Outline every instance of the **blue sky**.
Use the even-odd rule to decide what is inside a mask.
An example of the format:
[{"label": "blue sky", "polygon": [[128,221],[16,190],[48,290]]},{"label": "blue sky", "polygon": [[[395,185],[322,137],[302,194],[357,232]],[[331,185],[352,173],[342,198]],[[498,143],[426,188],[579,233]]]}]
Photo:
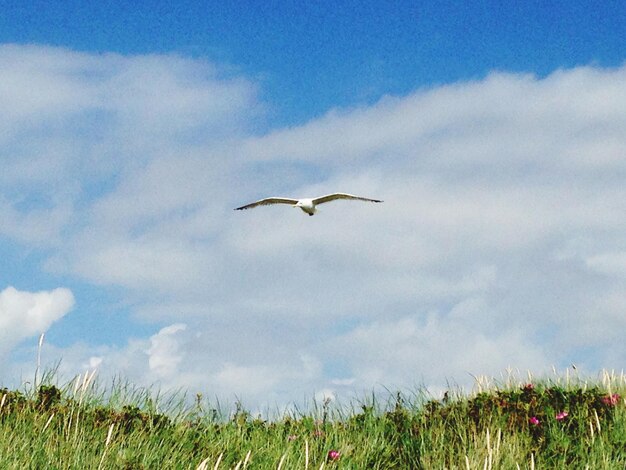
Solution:
[{"label": "blue sky", "polygon": [[[509,367],[540,372],[575,363],[590,373],[624,364],[626,352],[617,332],[626,327],[626,233],[623,226],[626,131],[626,8],[619,2],[429,2],[348,2],[336,3],[162,2],[4,2],[0,26],[0,156],[5,169],[0,176],[0,373],[6,384],[32,375],[37,336],[46,330],[45,359],[65,377],[96,367],[103,380],[120,372],[135,382],[241,398],[253,407],[325,395],[343,397],[379,386],[403,388],[422,382],[437,391],[451,380],[465,384],[472,375],[496,375]],[[337,201],[310,218],[285,208],[266,207],[240,213],[231,208],[267,195],[309,196],[344,190],[386,200],[381,206]]]},{"label": "blue sky", "polygon": [[622,64],[626,39],[626,15],[622,1],[596,3],[580,1],[430,2],[399,1],[389,5],[379,1],[311,2],[154,2],[52,2],[5,2],[0,23],[0,41],[7,42],[46,44],[102,53],[140,54],[173,53],[212,60],[254,78],[272,106],[274,120],[285,124],[300,123],[334,108],[374,102],[384,94],[405,94],[421,87],[480,77],[493,70],[520,71],[544,75],[560,68],[593,63],[606,66]]}]

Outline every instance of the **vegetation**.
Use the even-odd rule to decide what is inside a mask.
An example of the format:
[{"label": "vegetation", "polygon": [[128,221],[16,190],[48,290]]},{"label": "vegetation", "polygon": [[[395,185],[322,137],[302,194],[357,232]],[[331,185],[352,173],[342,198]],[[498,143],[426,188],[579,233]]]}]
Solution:
[{"label": "vegetation", "polygon": [[98,392],[92,382],[93,375],[84,374],[61,388],[46,381],[29,392],[0,389],[0,467],[4,469],[218,469],[270,468],[437,469],[514,469],[519,468],[626,469],[626,379],[608,374],[593,383],[560,379],[492,386],[470,396],[446,394],[442,400],[429,399],[423,394],[407,397],[399,393],[382,405],[375,397],[344,407],[325,402],[306,412],[293,411],[271,420],[252,416],[240,406],[225,415],[214,409],[206,409],[200,396],[192,407],[185,407],[184,400],[153,398],[149,392],[117,383],[108,392]]}]

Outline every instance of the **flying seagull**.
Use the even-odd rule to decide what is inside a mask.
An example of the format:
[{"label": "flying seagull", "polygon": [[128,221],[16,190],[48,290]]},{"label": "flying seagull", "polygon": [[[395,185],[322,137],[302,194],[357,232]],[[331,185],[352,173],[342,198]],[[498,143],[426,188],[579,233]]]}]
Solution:
[{"label": "flying seagull", "polygon": [[282,204],[288,204],[299,208],[310,216],[313,216],[316,212],[316,206],[320,204],[332,201],[338,199],[358,200],[379,203],[384,201],[362,197],[344,193],[335,193],[315,198],[309,198],[297,199],[278,197],[271,197],[259,200],[255,202],[237,208],[234,210],[241,210],[248,209],[263,205]]}]

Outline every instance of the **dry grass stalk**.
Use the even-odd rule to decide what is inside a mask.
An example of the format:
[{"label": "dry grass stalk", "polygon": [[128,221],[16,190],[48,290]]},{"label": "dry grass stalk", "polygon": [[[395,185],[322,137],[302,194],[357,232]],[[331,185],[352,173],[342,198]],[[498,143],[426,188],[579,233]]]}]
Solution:
[{"label": "dry grass stalk", "polygon": [[35,391],[37,389],[39,381],[39,375],[41,364],[41,352],[44,339],[45,333],[41,333],[38,344],[37,361],[35,373],[34,384]]},{"label": "dry grass stalk", "polygon": [[109,429],[105,443],[105,449],[110,444],[112,437],[112,433],[114,428],[114,424],[111,424],[110,428],[109,426]]},{"label": "dry grass stalk", "polygon": [[[86,371],[81,383],[80,378],[82,374],[79,374],[76,379],[74,387],[74,396],[80,391],[80,395],[76,412],[74,419],[75,439],[77,439],[79,430],[78,428],[79,424],[80,411],[85,395],[95,376],[97,369],[94,369],[92,372]],[[71,431],[72,421],[72,414],[70,414],[69,422],[68,427],[68,436]]]},{"label": "dry grass stalk", "polygon": [[88,388],[91,384],[96,373],[97,369],[94,369],[90,375],[89,371],[86,371],[84,376],[83,381],[80,387],[80,392],[81,392],[79,400],[79,405],[81,405]]},{"label": "dry grass stalk", "polygon": [[251,453],[251,448],[247,453],[243,463],[243,469],[245,469],[250,461]]},{"label": "dry grass stalk", "polygon": [[220,464],[223,457],[223,453],[220,453],[214,467],[214,470],[216,470],[218,469]]},{"label": "dry grass stalk", "polygon": [[74,382],[73,394],[74,396],[77,394],[79,386],[80,386],[80,379],[82,375],[83,374],[79,374],[79,375],[75,377]]},{"label": "dry grass stalk", "polygon": [[101,469],[108,449],[108,447],[112,439],[113,430],[114,428],[114,424],[111,424],[109,428],[105,442],[105,447],[99,464],[98,469]]},{"label": "dry grass stalk", "polygon": [[277,470],[281,470],[282,467],[284,463],[287,456],[287,453],[285,453],[281,458],[278,465]]},{"label": "dry grass stalk", "polygon": [[591,419],[589,422],[590,432],[592,443],[595,441],[595,436],[593,422]]},{"label": "dry grass stalk", "polygon": [[50,424],[55,415],[53,412],[51,415],[44,426],[42,430],[42,433],[45,432],[45,431]]},{"label": "dry grass stalk", "polygon": [[200,462],[200,463],[196,468],[196,470],[206,470],[208,467],[209,456],[207,458]]},{"label": "dry grass stalk", "polygon": [[486,470],[491,470],[492,467],[493,453],[491,445],[491,441],[490,432],[489,428],[487,428],[486,433],[486,443],[487,455],[485,458],[483,469]]},{"label": "dry grass stalk", "polygon": [[603,385],[607,388],[609,396],[610,395],[612,394],[612,390],[611,386],[614,381],[615,377],[614,371],[611,371],[611,373],[605,369],[603,370],[602,371],[602,381]]}]

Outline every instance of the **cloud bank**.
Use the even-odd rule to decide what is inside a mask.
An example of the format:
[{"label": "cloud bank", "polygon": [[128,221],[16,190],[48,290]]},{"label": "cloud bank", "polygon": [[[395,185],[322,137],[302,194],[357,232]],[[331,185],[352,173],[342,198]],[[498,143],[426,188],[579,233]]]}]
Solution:
[{"label": "cloud bank", "polygon": [[[52,275],[120,290],[134,317],[155,327],[147,338],[122,330],[117,346],[101,342],[95,333],[67,348],[50,346],[50,356],[61,355],[68,372],[97,364],[103,375],[121,373],[140,383],[155,383],[258,403],[283,403],[320,393],[344,395],[377,387],[444,386],[450,380],[465,383],[472,374],[497,374],[508,367],[541,371],[576,363],[579,368],[620,367],[626,355],[620,332],[626,327],[625,215],[626,211],[626,67],[611,69],[587,67],[556,71],[544,78],[521,74],[492,73],[482,79],[422,89],[404,97],[384,97],[371,106],[329,110],[328,114],[297,127],[272,129],[271,103],[261,102],[253,81],[207,62],[174,56],[137,56],[93,55],[36,46],[1,46],[0,105],[9,111],[0,118],[3,165],[10,169],[0,175],[0,234],[20,249],[37,249],[46,255],[40,269]],[[286,207],[266,207],[240,213],[231,208],[266,195],[309,196],[341,190],[386,200],[381,206],[344,202],[323,206],[314,218]]]}]

